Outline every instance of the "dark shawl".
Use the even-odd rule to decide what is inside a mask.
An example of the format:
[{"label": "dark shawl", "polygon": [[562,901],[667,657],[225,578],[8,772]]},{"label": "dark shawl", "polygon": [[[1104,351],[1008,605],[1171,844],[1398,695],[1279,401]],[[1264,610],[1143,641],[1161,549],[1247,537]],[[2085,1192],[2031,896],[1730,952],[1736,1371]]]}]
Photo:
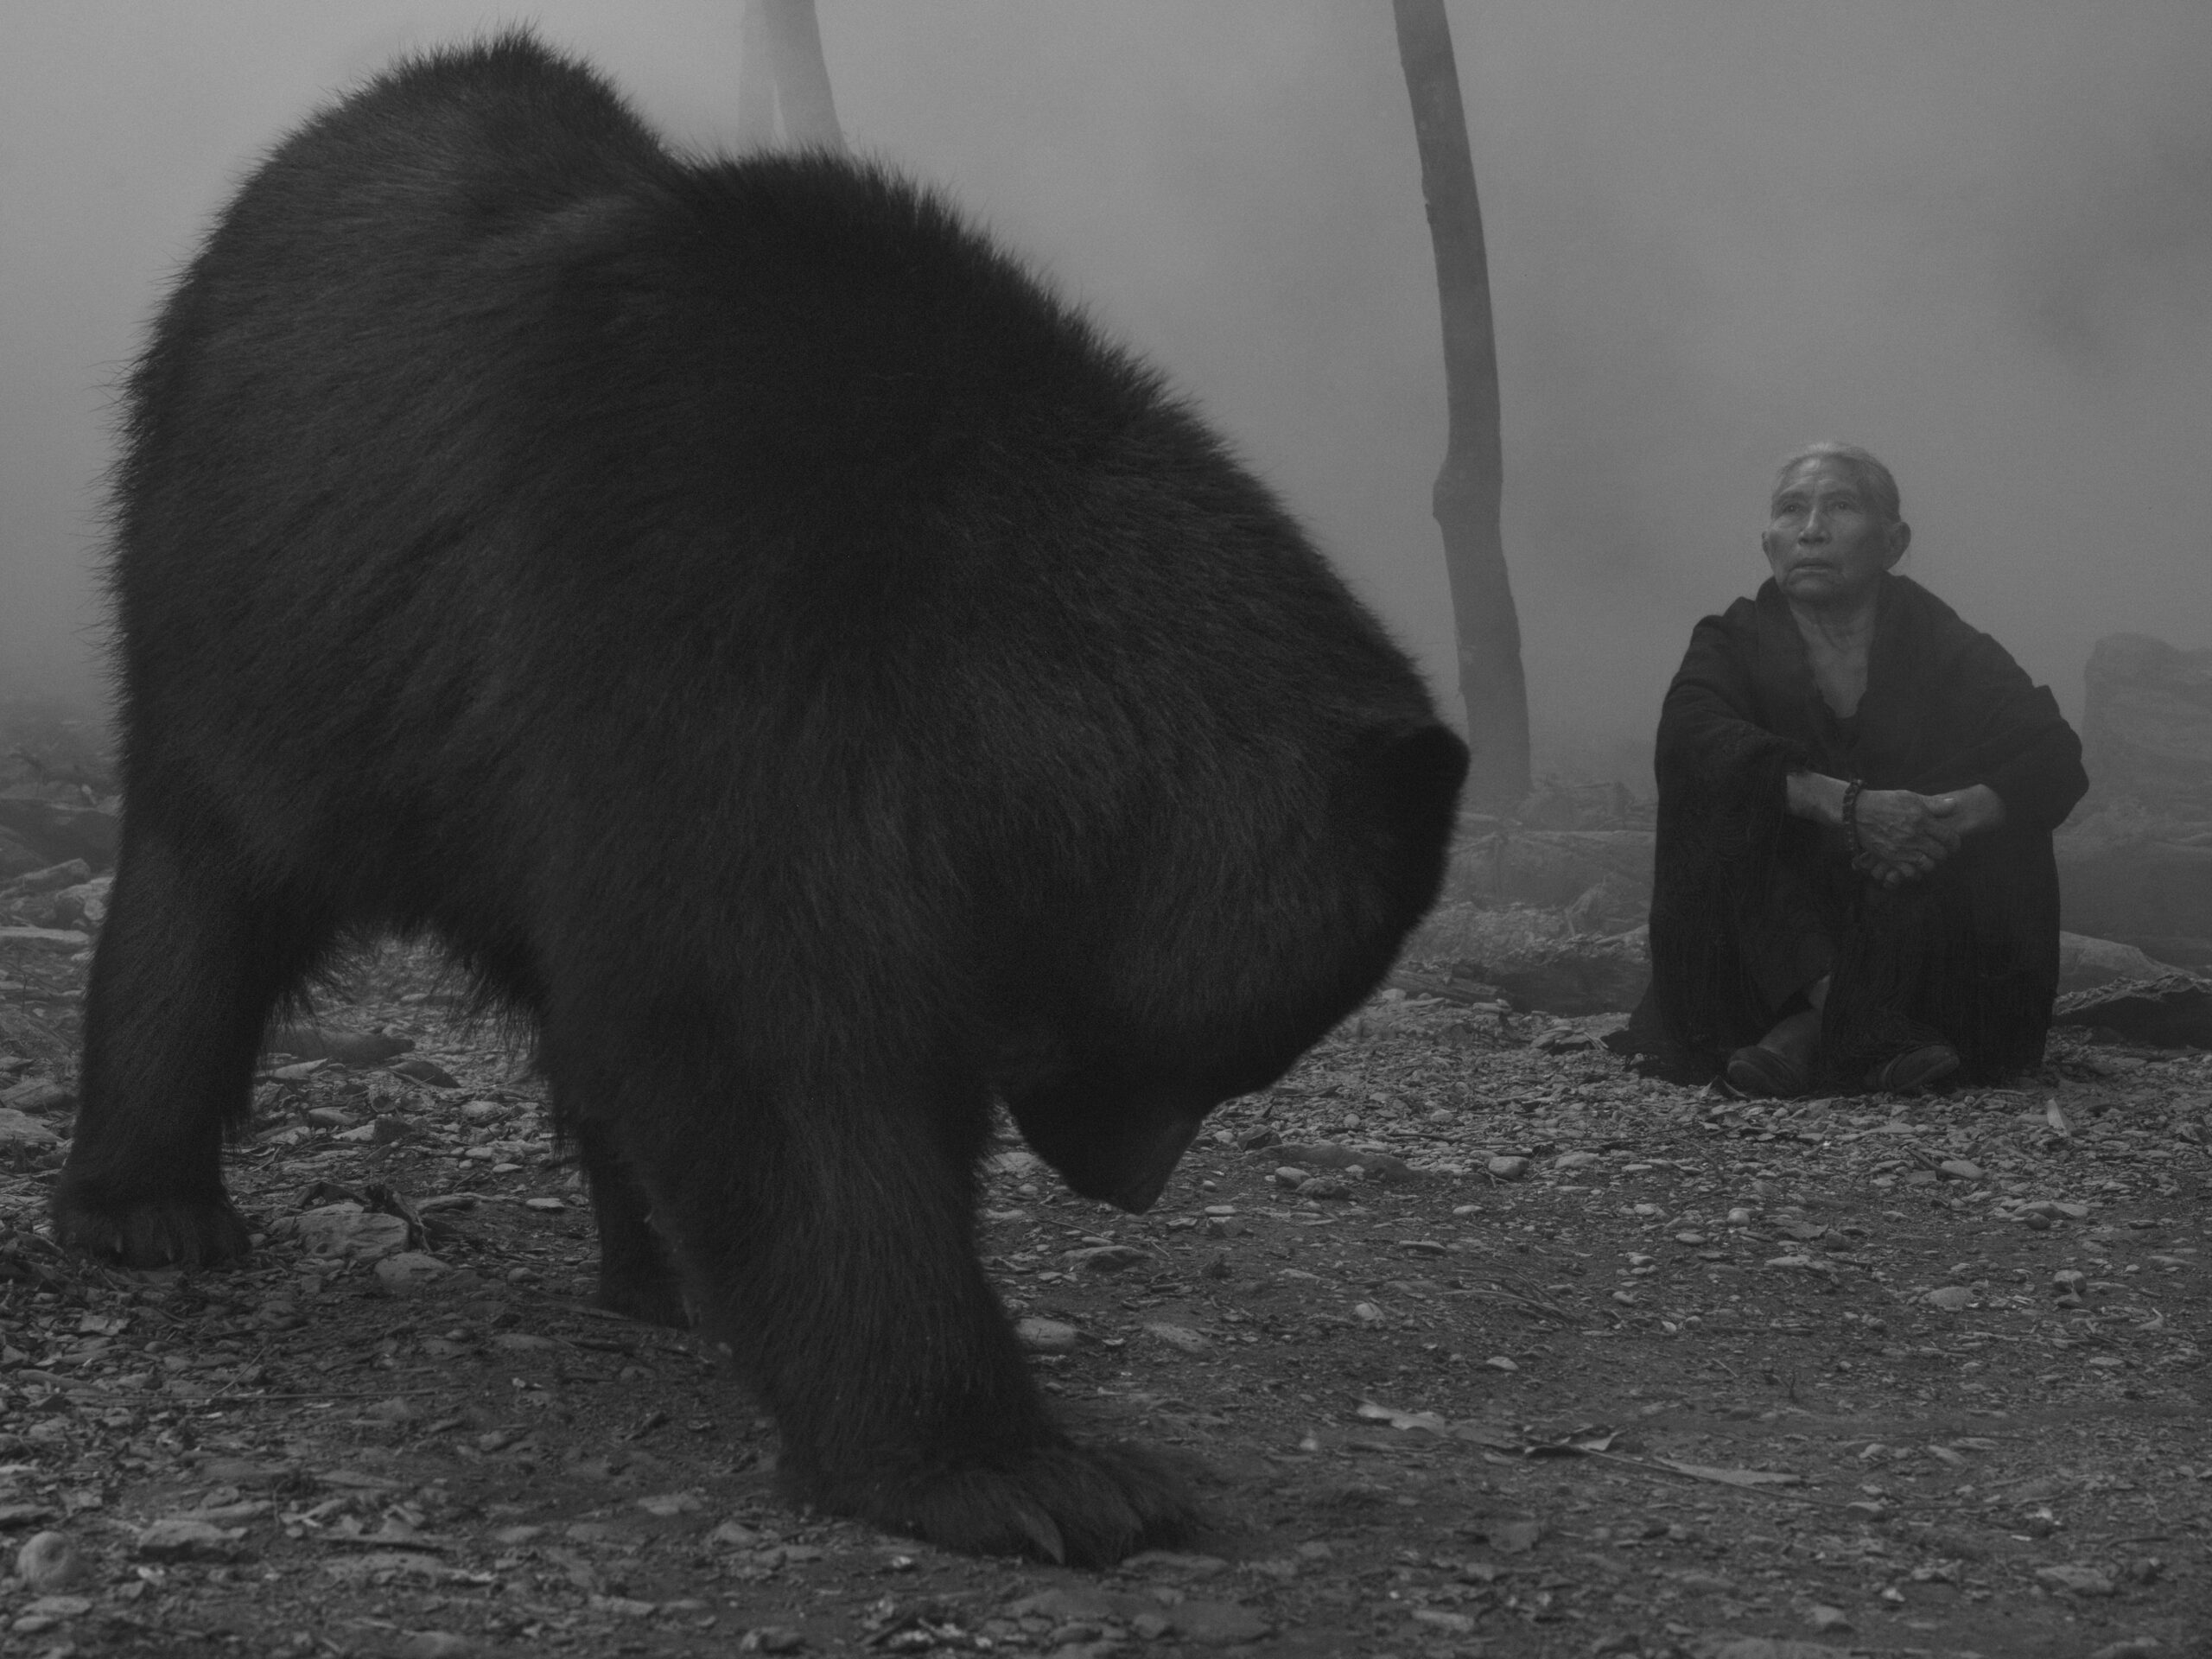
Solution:
[{"label": "dark shawl", "polygon": [[[1631,1028],[1637,1046],[1678,1075],[1710,1077],[1735,1047],[1757,1041],[1813,979],[1832,974],[1821,1044],[1831,1082],[1855,1088],[1872,1065],[1940,1034],[1961,1052],[1967,1081],[1992,1081],[2039,1060],[2057,982],[2058,893],[2050,836],[2088,787],[2078,741],[2046,688],[2034,685],[2005,650],[1910,579],[1883,577],[1865,696],[1853,719],[1839,720],[1819,695],[1796,624],[1774,582],[1700,623],[1663,702],[1656,747],[1659,808],[1650,938],[1653,982]],[[1930,875],[1888,893],[1851,868],[1840,834],[1787,815],[1784,777],[1799,767],[1883,789],[1936,793],[1987,784],[2006,804],[2006,823],[1970,839]]]}]

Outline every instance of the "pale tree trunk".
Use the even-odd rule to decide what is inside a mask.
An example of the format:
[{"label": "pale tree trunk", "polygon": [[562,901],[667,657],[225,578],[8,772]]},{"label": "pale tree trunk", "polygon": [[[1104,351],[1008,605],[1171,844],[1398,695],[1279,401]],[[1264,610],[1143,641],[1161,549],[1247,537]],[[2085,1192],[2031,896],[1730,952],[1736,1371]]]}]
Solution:
[{"label": "pale tree trunk", "polygon": [[1442,0],[1394,0],[1398,42],[1413,112],[1439,283],[1449,420],[1446,458],[1433,490],[1433,512],[1441,531],[1456,626],[1459,680],[1472,755],[1467,788],[1471,802],[1495,809],[1516,806],[1530,790],[1529,719],[1519,629],[1501,537],[1502,453],[1497,365],[1483,229],[1454,52]]},{"label": "pale tree trunk", "polygon": [[846,146],[836,116],[813,0],[746,0],[741,37],[741,63],[738,104],[739,137],[746,145],[764,146],[780,139],[791,146],[845,153]]},{"label": "pale tree trunk", "polygon": [[779,139],[774,74],[763,0],[741,0],[739,80],[736,105],[736,137],[744,149],[772,148]]}]

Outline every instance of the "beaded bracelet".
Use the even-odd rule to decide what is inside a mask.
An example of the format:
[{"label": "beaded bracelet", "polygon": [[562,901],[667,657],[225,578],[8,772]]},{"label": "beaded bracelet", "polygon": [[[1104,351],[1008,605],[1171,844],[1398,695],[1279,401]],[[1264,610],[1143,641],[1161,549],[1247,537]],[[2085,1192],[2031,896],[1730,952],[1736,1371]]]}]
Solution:
[{"label": "beaded bracelet", "polygon": [[1847,784],[1841,807],[1840,816],[1849,855],[1854,862],[1863,856],[1864,849],[1856,817],[1857,803],[1864,786],[1860,780],[1852,780]]}]

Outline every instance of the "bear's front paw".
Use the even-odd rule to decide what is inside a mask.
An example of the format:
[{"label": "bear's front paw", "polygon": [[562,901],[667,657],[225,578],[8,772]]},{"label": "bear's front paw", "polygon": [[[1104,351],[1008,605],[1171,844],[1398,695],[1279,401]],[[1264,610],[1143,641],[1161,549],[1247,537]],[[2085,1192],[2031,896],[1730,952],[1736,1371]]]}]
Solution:
[{"label": "bear's front paw", "polygon": [[91,1203],[71,1191],[66,1181],[53,1204],[55,1236],[60,1244],[124,1267],[139,1269],[216,1267],[242,1261],[251,1254],[250,1236],[244,1221],[226,1198],[201,1199],[175,1198],[114,1205]]},{"label": "bear's front paw", "polygon": [[1204,1518],[1188,1479],[1156,1453],[1125,1445],[1086,1445],[1064,1441],[1012,1453],[983,1456],[927,1476],[858,1478],[811,1481],[798,1495],[819,1505],[945,1548],[978,1554],[1022,1554],[1059,1564],[1103,1568],[1141,1549],[1184,1545],[1200,1531]]}]

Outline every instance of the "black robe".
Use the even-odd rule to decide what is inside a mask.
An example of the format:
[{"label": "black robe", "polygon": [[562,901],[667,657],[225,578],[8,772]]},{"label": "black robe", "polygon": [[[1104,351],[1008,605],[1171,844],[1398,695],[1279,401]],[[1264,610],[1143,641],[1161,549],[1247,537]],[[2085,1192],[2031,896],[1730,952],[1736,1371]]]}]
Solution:
[{"label": "black robe", "polygon": [[[1820,1037],[1826,1084],[1855,1089],[1881,1061],[1940,1036],[1960,1052],[1964,1081],[1991,1082],[2039,1061],[2056,987],[2059,898],[2050,835],[2087,790],[2079,742],[2046,688],[2034,685],[2005,650],[1910,579],[1884,576],[1864,697],[1851,720],[1836,717],[1817,690],[1800,632],[1774,582],[1700,623],[1664,700],[1656,746],[1659,809],[1650,937],[1653,982],[1630,1028],[1635,1046],[1681,1077],[1710,1077],[1734,1048],[1757,1041],[1822,973],[1832,976]],[[2005,801],[2005,823],[1969,838],[1930,874],[1887,891],[1851,867],[1841,834],[1787,814],[1784,777],[1799,767],[1883,789],[1939,793],[1986,784]]]}]

